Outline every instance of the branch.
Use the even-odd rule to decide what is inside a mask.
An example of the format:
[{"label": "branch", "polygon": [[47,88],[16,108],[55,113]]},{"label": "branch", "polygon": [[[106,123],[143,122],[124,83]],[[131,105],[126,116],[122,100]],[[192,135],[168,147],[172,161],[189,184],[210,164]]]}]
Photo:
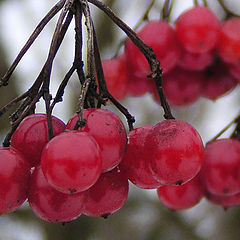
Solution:
[{"label": "branch", "polygon": [[153,51],[152,48],[145,44],[133,30],[120,19],[116,16],[114,12],[107,6],[101,2],[97,0],[88,0],[89,2],[93,4],[104,12],[115,24],[121,28],[132,41],[139,49],[144,55],[148,62],[152,73],[147,77],[152,78],[153,78],[157,87],[162,107],[163,107],[164,111],[164,115],[165,119],[174,119],[169,106],[166,100],[166,99],[162,86],[162,69],[160,69],[160,63]]},{"label": "branch", "polygon": [[3,86],[7,86],[10,78],[15,69],[22,58],[39,35],[47,24],[60,10],[63,6],[66,0],[60,0],[47,14],[41,21],[33,32],[24,46],[6,73],[2,78],[0,81],[0,87]]}]

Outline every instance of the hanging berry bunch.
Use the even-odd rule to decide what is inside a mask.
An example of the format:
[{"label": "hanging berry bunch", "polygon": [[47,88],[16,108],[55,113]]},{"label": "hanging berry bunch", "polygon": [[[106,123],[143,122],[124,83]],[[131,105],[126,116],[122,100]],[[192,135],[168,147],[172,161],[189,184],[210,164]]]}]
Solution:
[{"label": "hanging berry bunch", "polygon": [[[165,97],[163,89],[174,91],[182,104],[192,102],[186,81],[191,78],[191,88],[195,91],[202,89],[202,75],[198,71],[206,68],[212,63],[213,49],[219,48],[219,54],[223,60],[215,60],[213,64],[223,64],[224,48],[217,44],[220,40],[220,24],[215,16],[208,8],[199,6],[183,14],[177,21],[175,30],[165,21],[151,21],[137,34],[122,21],[105,5],[97,0],[60,0],[41,21],[5,75],[0,82],[0,87],[7,86],[13,72],[24,55],[49,21],[60,11],[47,59],[38,76],[30,88],[24,93],[0,109],[1,116],[19,102],[21,104],[10,116],[11,129],[5,138],[0,153],[0,214],[13,212],[27,199],[31,208],[38,217],[48,222],[66,222],[74,220],[82,214],[90,216],[101,216],[106,217],[120,209],[127,199],[129,186],[128,179],[140,188],[149,189],[158,188],[157,192],[160,200],[171,209],[185,209],[197,204],[206,191],[210,200],[214,194],[236,194],[240,192],[239,184],[231,178],[220,187],[220,179],[215,189],[211,181],[212,177],[213,162],[214,142],[208,144],[205,151],[200,135],[191,125],[183,121],[174,119]],[[89,2],[108,15],[112,21],[124,31],[129,38],[126,43],[124,56],[120,56],[111,62],[101,61],[96,34],[89,7]],[[127,91],[122,84],[128,83],[130,93],[135,88],[133,95],[140,95],[146,90],[143,86],[154,92],[163,107],[165,120],[153,126],[144,126],[133,129],[134,118],[118,100],[124,97]],[[60,84],[54,97],[49,90],[53,62],[70,24],[74,20],[75,26],[75,56],[72,65]],[[52,114],[55,105],[63,100],[64,91],[74,71],[77,73],[81,88],[76,114],[65,124]],[[130,131],[128,135],[120,118],[110,111],[100,108],[110,102],[126,117]],[[230,168],[236,170],[238,177],[239,160],[234,153],[239,151],[238,140],[229,139],[233,148],[233,163]],[[87,33],[86,42],[87,58],[85,63],[82,58],[83,32],[82,20],[83,16]],[[199,26],[187,18],[202,13],[211,23],[203,21]],[[41,98],[45,101],[46,114],[35,113],[36,104]],[[180,82],[171,84],[171,73],[179,76]],[[166,84],[170,83],[169,87],[162,85],[162,71],[159,60],[162,64]],[[115,83],[114,71],[121,72],[121,78]],[[239,138],[238,126],[232,137]],[[196,34],[200,38],[188,37],[189,30],[193,31],[190,36]],[[180,87],[184,89],[185,96],[179,95]],[[198,93],[194,91],[193,98],[197,97]],[[191,22],[193,26],[188,26],[185,22]],[[232,56],[231,61],[238,59]],[[177,81],[173,75],[172,81]],[[170,1],[166,1],[166,8]],[[172,103],[171,97],[167,95]]]}]

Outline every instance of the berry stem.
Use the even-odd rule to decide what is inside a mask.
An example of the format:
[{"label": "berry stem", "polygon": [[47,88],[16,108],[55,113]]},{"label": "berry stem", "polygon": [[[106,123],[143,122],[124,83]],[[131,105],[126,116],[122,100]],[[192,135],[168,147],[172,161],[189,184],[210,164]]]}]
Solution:
[{"label": "berry stem", "polygon": [[[133,28],[134,31],[136,31],[144,21],[148,21],[148,17],[149,13],[153,6],[155,2],[155,0],[152,0],[151,3],[150,3],[141,17],[137,22]],[[118,46],[115,54],[114,55],[114,59],[117,55],[118,56],[120,50],[122,46],[123,46],[127,39],[127,37],[123,38],[125,39],[122,39]]]},{"label": "berry stem", "polygon": [[135,121],[135,119],[122,104],[120,104],[109,92],[106,83],[102,66],[102,63],[99,51],[97,39],[95,31],[93,32],[94,36],[94,49],[95,63],[97,75],[97,79],[99,84],[99,87],[100,97],[104,99],[106,98],[110,100],[119,110],[121,112],[124,114],[127,120],[129,128],[129,131],[133,130],[133,124]]},{"label": "berry stem", "polygon": [[85,83],[84,82],[85,76],[83,69],[84,64],[82,60],[82,47],[83,43],[82,34],[82,8],[80,2],[76,1],[78,2],[75,2],[76,6],[76,11],[74,15],[75,17],[75,51],[74,64],[76,68],[79,79],[81,84]]},{"label": "berry stem", "polygon": [[170,13],[171,13],[174,2],[174,0],[165,0],[164,5],[162,9],[162,19],[168,22],[169,20]]},{"label": "berry stem", "polygon": [[89,86],[91,82],[91,78],[87,78],[83,85],[82,84],[81,93],[79,99],[79,104],[77,113],[78,115],[78,120],[75,125],[74,128],[74,130],[78,130],[76,129],[81,128],[85,126],[86,122],[86,121],[87,120],[83,119],[83,113],[85,100]]},{"label": "berry stem", "polygon": [[[3,142],[3,147],[9,147],[10,145],[10,140],[12,136],[12,135],[18,126],[21,122],[29,113],[35,106],[36,102],[38,102],[42,95],[43,94],[42,91],[40,91],[31,102],[23,113],[19,116],[17,120],[11,123],[11,129],[7,135],[6,136]],[[25,99],[27,100],[30,98]]]},{"label": "berry stem", "polygon": [[53,109],[56,104],[57,103],[62,101],[62,99],[64,92],[66,85],[67,87],[68,82],[75,70],[76,70],[75,65],[73,65],[67,73],[61,83],[58,89],[55,97],[50,107],[50,109],[51,113]]},{"label": "berry stem", "polygon": [[[234,124],[237,123],[239,125],[240,121],[240,115],[239,115],[236,117],[221,130],[218,134],[206,143],[206,145],[210,143],[218,138],[226,131]],[[235,138],[233,137],[235,136],[233,136],[235,132],[235,129],[234,131],[231,137]],[[238,131],[239,129],[239,128],[238,126]]]},{"label": "berry stem", "polygon": [[139,49],[144,55],[148,62],[150,66],[152,72],[150,76],[147,77],[152,78],[155,80],[156,85],[161,87],[158,87],[158,92],[160,96],[161,104],[163,108],[165,113],[164,116],[166,119],[172,119],[174,118],[170,110],[170,108],[166,100],[162,87],[162,71],[160,68],[160,63],[153,51],[152,48],[145,44],[137,34],[126,24],[119,18],[116,15],[108,6],[97,0],[87,0],[94,5],[104,12],[116,25],[121,28],[132,41]]},{"label": "berry stem", "polygon": [[50,20],[60,11],[64,4],[66,0],[60,0],[47,14],[41,21],[36,28],[29,38],[24,46],[6,73],[2,78],[0,81],[0,87],[9,85],[8,84],[8,82],[12,74],[20,61],[25,54],[36,39],[39,35]]}]

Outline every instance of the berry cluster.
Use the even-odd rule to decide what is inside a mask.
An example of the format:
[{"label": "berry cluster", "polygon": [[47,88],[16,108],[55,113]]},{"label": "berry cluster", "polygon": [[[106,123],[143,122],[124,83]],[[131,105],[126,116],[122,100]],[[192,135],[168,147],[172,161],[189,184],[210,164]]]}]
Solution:
[{"label": "berry cluster", "polygon": [[189,124],[180,120],[165,120],[153,126],[143,126],[135,129],[129,133],[128,138],[129,136],[126,154],[120,166],[132,183],[141,188],[148,189],[157,189],[160,200],[168,207],[174,209],[183,209],[191,207],[199,202],[203,195],[203,190],[198,173],[201,170],[204,153],[204,149],[201,138],[195,129]]},{"label": "berry cluster", "polygon": [[83,213],[89,216],[106,216],[116,211],[123,205],[127,198],[128,194],[128,180],[118,167],[125,153],[127,141],[126,131],[120,119],[110,111],[102,109],[85,109],[82,116],[86,119],[86,125],[82,128],[78,130],[73,130],[75,125],[78,120],[77,114],[71,118],[66,126],[62,121],[57,118],[52,116],[52,126],[55,137],[48,142],[48,135],[47,118],[45,114],[34,114],[27,117],[22,121],[12,136],[10,147],[0,149],[1,166],[0,175],[0,179],[2,183],[0,189],[0,213],[2,214],[11,212],[17,209],[27,198],[30,206],[36,215],[47,221],[54,222],[68,222],[78,217]]},{"label": "berry cluster", "polygon": [[[178,120],[165,120],[153,126],[143,126],[130,131],[128,138],[123,124],[117,116],[108,110],[104,109],[85,109],[82,114],[87,123],[81,128],[75,130],[79,115],[75,115],[69,120],[66,126],[62,121],[53,116],[51,120],[54,134],[54,138],[48,140],[47,118],[45,114],[34,114],[27,117],[22,121],[12,136],[10,147],[0,149],[1,162],[0,179],[3,183],[0,188],[1,196],[1,206],[0,210],[1,214],[15,211],[27,198],[31,208],[37,216],[44,220],[52,222],[65,222],[73,220],[82,214],[90,216],[106,216],[113,213],[122,207],[128,197],[128,179],[139,187],[147,189],[158,188],[158,193],[162,195],[160,191],[167,191],[168,185],[174,186],[181,185],[185,188],[190,185],[189,189],[193,188],[192,183],[197,186],[198,182],[195,177],[201,169],[204,149],[201,138],[195,129],[188,123]],[[197,188],[196,196],[192,195],[193,202],[199,201],[201,188]]]},{"label": "berry cluster", "polygon": [[[152,47],[158,59],[160,60],[163,71],[163,87],[168,101],[173,105],[184,106],[194,102],[201,96],[214,100],[220,97],[235,88],[240,79],[240,66],[239,62],[240,56],[240,18],[231,18],[226,20],[221,23],[213,12],[209,8],[202,6],[197,6],[179,15],[174,27],[166,21],[162,20],[148,22],[138,33],[145,43]],[[116,58],[103,61],[103,67],[107,83],[110,91],[116,98],[121,99],[127,94],[131,96],[140,96],[147,92],[152,93],[154,99],[159,103],[159,97],[152,79],[146,78],[151,72],[147,61],[144,56],[131,40],[127,40],[125,46],[124,54]]]},{"label": "berry cluster", "polygon": [[215,140],[206,145],[205,150],[202,146],[201,139],[195,129],[185,122],[177,120],[166,120],[153,126],[143,126],[135,129],[128,134],[129,139],[125,156],[120,166],[132,183],[138,187],[145,189],[157,189],[157,193],[160,201],[166,206],[171,209],[176,210],[188,209],[196,205],[204,196],[211,202],[226,208],[238,205],[240,204],[240,144],[239,140],[232,138],[221,139]]}]

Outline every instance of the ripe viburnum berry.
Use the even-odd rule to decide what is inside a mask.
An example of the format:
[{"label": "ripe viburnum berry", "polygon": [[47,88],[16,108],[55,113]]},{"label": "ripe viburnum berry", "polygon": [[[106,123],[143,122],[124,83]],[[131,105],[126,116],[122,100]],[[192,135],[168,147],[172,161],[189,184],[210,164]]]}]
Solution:
[{"label": "ripe viburnum berry", "polygon": [[[101,150],[102,159],[103,167],[103,172],[109,171],[118,165],[121,161],[124,155],[126,150],[127,140],[127,135],[124,126],[119,117],[112,112],[108,110],[104,109],[85,109],[83,112],[83,117],[86,121],[86,125],[80,130],[87,132],[92,135],[97,142]],[[74,115],[67,124],[66,129],[73,130],[78,118],[77,115]]]},{"label": "ripe viburnum berry", "polygon": [[86,198],[85,192],[74,194],[65,194],[58,191],[49,185],[44,176],[42,170],[40,166],[35,168],[33,174],[32,172],[30,187],[28,193],[28,201],[31,208],[38,217],[46,221],[53,222],[67,222],[71,221],[75,219],[82,214],[82,213]]},{"label": "ripe viburnum berry", "polygon": [[[26,117],[20,124],[16,130],[13,134],[11,140],[11,146],[19,150],[23,154],[25,159],[28,161],[31,166],[37,166],[40,162],[42,150],[45,145],[48,141],[48,136],[47,119],[46,114],[33,114]],[[53,116],[52,117],[52,125],[54,137],[65,130],[65,124],[59,119]]]},{"label": "ripe viburnum berry", "polygon": [[49,184],[56,189],[61,192],[66,193],[74,193],[83,191],[88,189],[96,182],[100,175],[102,170],[102,162],[100,149],[97,143],[93,137],[89,134],[85,132],[77,131],[72,131],[70,132],[65,132],[60,134],[47,143],[43,150],[41,160],[41,164],[43,172]]},{"label": "ripe viburnum berry", "polygon": [[149,158],[149,166],[153,174],[154,178],[158,180],[162,185],[179,185],[184,183],[192,179],[199,171],[201,167],[203,158],[204,149],[203,144],[201,138],[196,130],[189,124],[183,121],[179,120],[165,120],[153,126],[146,138],[145,139],[146,154]]},{"label": "ripe viburnum berry", "polygon": [[129,186],[127,178],[121,171],[118,167],[113,170],[107,173],[103,173],[96,183],[87,191],[87,198],[83,213],[88,216],[101,216],[106,217],[111,214],[115,212],[121,208],[127,199]]},{"label": "ripe viburnum berry", "polygon": [[205,194],[207,199],[208,200],[212,203],[219,205],[226,209],[227,208],[235,206],[239,206],[240,204],[240,193],[238,193],[231,195],[216,195],[208,192]]},{"label": "ripe viburnum berry", "polygon": [[0,214],[4,214],[12,212],[22,205],[22,203],[26,200],[28,187],[29,187],[30,169],[29,165],[23,157],[20,152],[10,147],[11,148],[0,148],[0,207]]},{"label": "ripe viburnum berry", "polygon": [[232,63],[236,62],[240,60],[240,19],[238,18],[233,18],[227,20],[223,22],[218,46],[218,53],[219,55],[224,61]]},{"label": "ripe viburnum berry", "polygon": [[[169,73],[163,76],[163,87],[166,97],[170,104],[180,106],[185,106],[190,104],[196,101],[201,96],[203,87],[204,80],[204,76],[202,72],[192,71],[188,71],[177,67]],[[153,87],[153,98],[159,102],[159,96],[157,91]]]},{"label": "ripe viburnum berry", "polygon": [[213,49],[216,45],[218,41],[220,32],[220,23],[217,17],[209,8],[202,6],[197,6],[187,11],[180,15],[176,21],[176,33],[179,40],[184,48],[188,51],[194,53],[202,53],[207,52]]},{"label": "ripe viburnum berry", "polygon": [[161,184],[155,179],[153,177],[148,165],[149,157],[150,156],[145,156],[145,148],[144,141],[145,143],[145,138],[149,132],[151,130],[152,126],[141,126],[131,131],[128,135],[128,141],[127,150],[122,162],[120,163],[121,168],[126,174],[128,178],[132,183],[141,188],[150,189],[156,188],[160,186]]},{"label": "ripe viburnum berry", "polygon": [[201,200],[204,195],[204,188],[201,182],[199,175],[198,175],[188,182],[180,186],[162,186],[157,189],[158,196],[161,202],[166,206],[171,209],[176,210],[188,209],[194,206]]},{"label": "ripe viburnum berry", "polygon": [[235,194],[240,192],[240,141],[233,139],[220,139],[211,142],[205,147],[203,166],[201,172],[202,178],[206,188],[210,193],[218,195],[230,195]]},{"label": "ripe viburnum berry", "polygon": [[203,96],[212,100],[215,100],[225,94],[229,92],[235,88],[237,84],[237,82],[233,76],[229,73],[227,65],[222,62],[218,61],[216,61],[216,62],[205,70],[204,85],[204,89],[203,87],[202,94]]},{"label": "ripe viburnum berry", "polygon": [[184,69],[189,70],[194,70],[198,71],[203,70],[212,63],[212,62],[214,58],[214,52],[212,51],[201,53],[192,53],[182,49],[181,55],[178,62],[178,66],[179,66]]},{"label": "ripe viburnum berry", "polygon": [[107,86],[109,91],[116,99],[120,100],[124,98],[126,94],[127,90],[127,70],[125,64],[125,57],[123,56],[119,56],[119,57],[111,59],[103,60],[102,63],[105,78]]},{"label": "ripe viburnum berry", "polygon": [[[164,72],[167,72],[173,68],[176,64],[178,60],[180,54],[180,50],[175,34],[174,30],[168,22],[164,21],[149,21],[138,33],[139,37],[147,44],[152,47],[154,52],[161,63],[161,68],[162,66]],[[137,78],[141,78],[147,81],[146,77],[151,73],[149,65],[146,59],[139,49],[132,43],[129,39],[126,43],[125,48],[126,60],[128,68]]]}]

